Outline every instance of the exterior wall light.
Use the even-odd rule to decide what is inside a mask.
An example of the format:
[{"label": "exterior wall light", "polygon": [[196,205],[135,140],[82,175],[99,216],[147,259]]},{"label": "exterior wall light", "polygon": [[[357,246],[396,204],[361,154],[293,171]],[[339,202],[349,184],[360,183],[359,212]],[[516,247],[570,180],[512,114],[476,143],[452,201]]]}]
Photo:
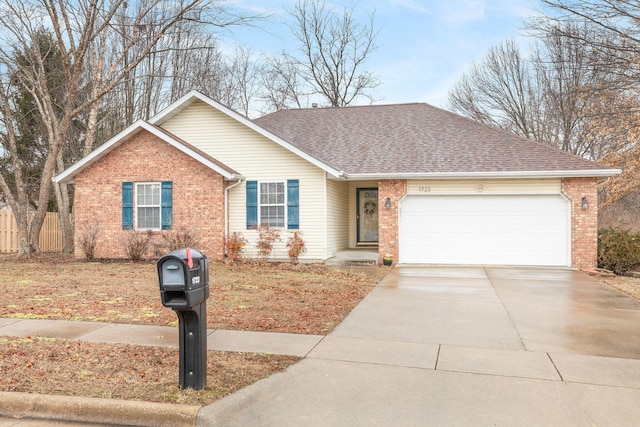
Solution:
[{"label": "exterior wall light", "polygon": [[583,210],[587,210],[589,206],[588,201],[586,196],[583,196],[582,199],[582,208]]},{"label": "exterior wall light", "polygon": [[390,209],[391,207],[391,202],[390,197],[386,197],[384,205],[386,209]]}]

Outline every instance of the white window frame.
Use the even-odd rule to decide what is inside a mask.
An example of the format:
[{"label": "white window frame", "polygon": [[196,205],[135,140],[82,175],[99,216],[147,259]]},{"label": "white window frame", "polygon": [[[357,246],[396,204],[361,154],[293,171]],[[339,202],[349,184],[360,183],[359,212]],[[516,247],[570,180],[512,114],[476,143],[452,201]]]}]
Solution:
[{"label": "white window frame", "polygon": [[[133,194],[134,201],[133,205],[134,209],[133,213],[134,227],[135,230],[145,231],[149,230],[154,231],[162,229],[162,182],[135,182],[134,185],[134,196]],[[143,185],[157,185],[159,192],[159,199],[158,204],[149,204],[151,205],[144,204],[140,205],[138,202],[139,186]],[[158,208],[158,227],[140,227],[138,222],[139,217],[138,210],[141,208]]]},{"label": "white window frame", "polygon": [[[258,181],[258,222],[259,226],[267,226],[270,228],[286,229],[288,224],[287,211],[288,202],[287,197],[288,190],[287,189],[287,180],[279,180],[277,181]],[[262,185],[269,185],[274,184],[276,185],[281,184],[283,187],[283,203],[262,203]],[[265,207],[283,207],[283,216],[282,214],[283,224],[280,226],[276,226],[268,224],[263,223],[262,208]]]}]

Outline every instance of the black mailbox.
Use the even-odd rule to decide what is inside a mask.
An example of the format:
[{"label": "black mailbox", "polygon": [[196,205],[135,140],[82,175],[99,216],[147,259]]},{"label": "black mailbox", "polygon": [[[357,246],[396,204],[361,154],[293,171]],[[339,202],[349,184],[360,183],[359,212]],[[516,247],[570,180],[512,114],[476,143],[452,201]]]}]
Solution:
[{"label": "black mailbox", "polygon": [[180,350],[179,383],[181,388],[191,387],[195,389],[203,389],[206,385],[207,328],[206,307],[206,300],[209,296],[208,260],[206,256],[195,249],[187,248],[171,252],[158,260],[157,267],[162,304],[166,307],[172,308],[176,312],[179,322],[179,344]]},{"label": "black mailbox", "polygon": [[160,259],[157,264],[162,302],[164,306],[178,310],[190,308],[205,301],[209,296],[208,269],[208,260],[205,255],[194,249],[186,248],[171,252]]}]

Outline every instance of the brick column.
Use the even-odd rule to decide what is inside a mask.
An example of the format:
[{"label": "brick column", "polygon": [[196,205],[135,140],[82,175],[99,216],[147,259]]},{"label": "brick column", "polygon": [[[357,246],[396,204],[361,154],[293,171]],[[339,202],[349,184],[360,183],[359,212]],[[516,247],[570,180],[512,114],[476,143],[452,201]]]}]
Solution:
[{"label": "brick column", "polygon": [[[378,182],[379,225],[379,263],[382,263],[382,257],[387,251],[393,255],[394,260],[394,264],[397,263],[399,255],[398,234],[398,225],[399,214],[398,207],[400,199],[407,193],[407,180],[382,180]],[[386,198],[390,199],[390,208],[385,207]]]},{"label": "brick column", "polygon": [[[571,201],[571,241],[572,267],[580,269],[592,269],[597,267],[597,213],[598,209],[597,198],[597,178],[566,178],[562,180],[562,193]],[[588,209],[582,209],[582,197],[587,197]]]}]

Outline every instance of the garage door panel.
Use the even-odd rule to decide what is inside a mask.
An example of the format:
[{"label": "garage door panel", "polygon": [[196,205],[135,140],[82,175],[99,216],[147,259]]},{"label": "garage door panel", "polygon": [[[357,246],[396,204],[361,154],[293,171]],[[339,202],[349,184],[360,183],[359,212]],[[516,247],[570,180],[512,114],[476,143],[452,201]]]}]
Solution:
[{"label": "garage door panel", "polygon": [[407,196],[402,202],[400,209],[400,262],[408,263],[481,264],[568,265],[569,249],[568,202],[559,195],[537,195],[533,196]]}]

